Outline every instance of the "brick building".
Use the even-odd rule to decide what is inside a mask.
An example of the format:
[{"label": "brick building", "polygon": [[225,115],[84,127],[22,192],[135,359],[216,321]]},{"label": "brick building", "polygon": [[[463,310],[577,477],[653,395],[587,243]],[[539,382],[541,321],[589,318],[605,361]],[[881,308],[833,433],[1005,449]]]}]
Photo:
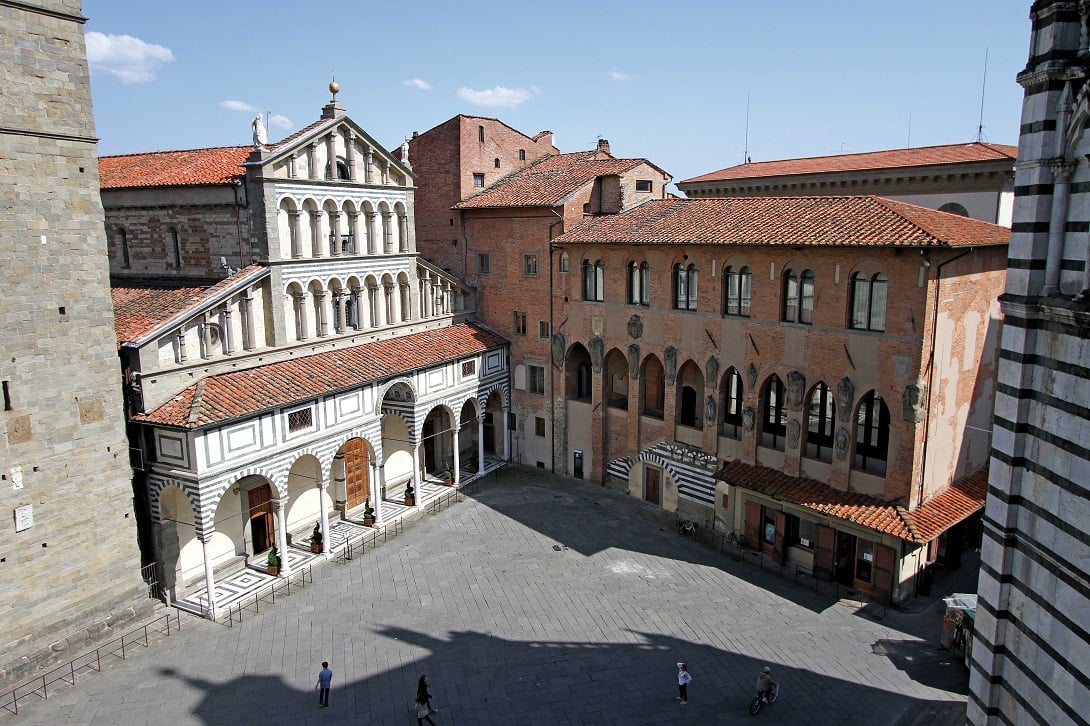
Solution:
[{"label": "brick building", "polygon": [[52,659],[61,657],[104,635],[116,638],[116,629],[154,604],[142,579],[120,385],[114,343],[94,126],[80,0],[29,0],[0,7],[0,173],[4,211],[0,218],[0,276],[5,288],[0,336],[3,409],[0,413],[0,495],[5,517],[0,533],[0,682],[8,689]]},{"label": "brick building", "polygon": [[684,516],[742,532],[750,543],[819,575],[900,601],[915,593],[916,577],[939,558],[955,568],[968,530],[963,523],[982,508],[1000,324],[996,299],[1005,279],[1006,228],[876,196],[657,200],[614,214],[598,214],[552,241],[553,353],[547,372],[559,469],[596,481],[606,481]]},{"label": "brick building", "polygon": [[461,215],[452,210],[457,203],[482,191],[500,179],[517,171],[546,155],[559,153],[552,143],[552,132],[543,131],[531,137],[518,132],[497,119],[475,116],[459,115],[421,134],[414,132],[408,143],[417,183],[415,216],[417,246],[422,255],[442,268],[470,281],[475,281],[477,260],[469,252]]},{"label": "brick building", "polygon": [[567,433],[557,426],[551,409],[555,401],[549,363],[555,316],[552,311],[559,260],[552,260],[550,241],[591,215],[617,213],[651,200],[664,198],[670,175],[644,159],[615,159],[610,153],[608,142],[603,141],[592,151],[544,156],[526,168],[505,177],[483,191],[455,205],[464,233],[465,252],[473,265],[481,319],[511,340],[512,412],[516,415],[507,423],[512,433],[512,459],[521,463],[566,471],[563,459],[553,459],[561,450],[551,442]]},{"label": "brick building", "polygon": [[690,197],[779,196],[840,194],[871,194],[987,221],[1010,227],[1013,201],[1014,167],[1017,148],[1009,145],[975,142],[795,159],[745,163],[678,182],[678,188]]},{"label": "brick building", "polygon": [[1085,131],[1090,112],[1087,53],[1090,6],[1074,1],[1040,0],[1030,6],[1031,33],[1027,66],[1018,76],[1024,95],[1007,284],[1000,301],[1004,322],[977,611],[972,649],[968,721],[973,724],[1031,724],[1086,723],[1090,700],[1090,507],[1090,344],[1090,245],[1086,234],[1090,217],[1090,140]]},{"label": "brick building", "polygon": [[102,158],[102,190],[131,442],[138,451],[137,489],[143,493],[161,579],[172,596],[212,617],[257,578],[265,577],[266,551],[277,548],[285,575],[308,560],[306,537],[314,527],[323,534],[322,553],[346,541],[370,505],[379,520],[425,503],[449,466],[454,484],[491,458],[504,458],[508,439],[485,422],[504,419],[508,408],[507,341],[477,323],[474,291],[417,255],[414,232],[414,180],[406,146],[393,153],[384,150],[338,105],[336,84],[319,120],[280,142],[268,143],[257,120],[253,146],[162,152]]}]

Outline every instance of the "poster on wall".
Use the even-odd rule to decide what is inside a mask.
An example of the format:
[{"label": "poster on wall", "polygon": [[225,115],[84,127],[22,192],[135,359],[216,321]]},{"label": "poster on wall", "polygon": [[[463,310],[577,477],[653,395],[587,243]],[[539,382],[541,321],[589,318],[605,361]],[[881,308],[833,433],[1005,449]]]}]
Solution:
[{"label": "poster on wall", "polygon": [[14,509],[15,531],[20,532],[28,529],[33,526],[33,509],[31,504],[19,506]]}]

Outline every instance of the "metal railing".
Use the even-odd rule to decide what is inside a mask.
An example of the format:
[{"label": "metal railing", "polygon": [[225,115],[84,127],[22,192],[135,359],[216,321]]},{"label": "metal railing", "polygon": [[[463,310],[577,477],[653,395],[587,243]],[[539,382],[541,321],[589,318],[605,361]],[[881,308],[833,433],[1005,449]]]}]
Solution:
[{"label": "metal railing", "polygon": [[173,630],[180,630],[180,611],[174,610],[138,628],[132,630],[64,664],[53,668],[36,677],[0,694],[0,708],[15,715],[19,714],[19,702],[33,696],[46,701],[49,696],[49,686],[61,681],[73,686],[77,683],[77,675],[89,671],[101,672],[103,657],[113,656],[126,659],[133,646],[150,647],[152,635],[170,636]]},{"label": "metal railing", "polygon": [[[256,615],[260,610],[260,605],[262,601],[272,604],[276,604],[276,596],[278,591],[286,591],[283,596],[290,596],[293,580],[297,581],[297,588],[304,587],[308,579],[313,584],[312,565],[306,565],[254,592],[227,606],[227,614],[220,616],[220,620],[229,627],[233,627],[236,615],[239,623],[243,622],[243,610],[252,610]],[[199,600],[204,611],[206,607],[205,601],[202,596]]]}]

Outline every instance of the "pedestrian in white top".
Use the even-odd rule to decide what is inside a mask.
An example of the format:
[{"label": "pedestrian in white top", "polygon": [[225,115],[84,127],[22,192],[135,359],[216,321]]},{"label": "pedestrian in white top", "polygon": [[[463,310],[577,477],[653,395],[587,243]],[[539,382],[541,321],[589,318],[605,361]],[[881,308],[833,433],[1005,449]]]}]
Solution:
[{"label": "pedestrian in white top", "polygon": [[679,693],[678,700],[683,704],[687,703],[687,686],[692,680],[692,675],[688,672],[686,663],[682,662],[677,662],[678,674],[678,683]]}]

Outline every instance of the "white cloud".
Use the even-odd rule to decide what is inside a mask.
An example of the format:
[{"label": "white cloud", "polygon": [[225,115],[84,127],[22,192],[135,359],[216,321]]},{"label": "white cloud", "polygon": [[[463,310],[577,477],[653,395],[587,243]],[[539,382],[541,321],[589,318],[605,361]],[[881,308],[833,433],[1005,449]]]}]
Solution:
[{"label": "white cloud", "polygon": [[251,113],[258,113],[260,110],[256,107],[244,102],[236,100],[225,100],[220,103],[220,107],[234,111],[241,111]]},{"label": "white cloud", "polygon": [[155,79],[155,72],[161,64],[175,61],[170,49],[163,46],[147,43],[137,38],[127,35],[112,35],[91,31],[86,34],[87,55],[90,68],[115,76],[124,84],[146,83]]},{"label": "white cloud", "polygon": [[427,91],[432,89],[432,85],[424,80],[417,78],[404,80],[403,85],[421,90]]},{"label": "white cloud", "polygon": [[610,78],[617,81],[627,81],[631,79],[631,76],[618,70],[614,69],[605,74]]},{"label": "white cloud", "polygon": [[508,88],[499,86],[490,89],[477,91],[466,87],[459,89],[458,94],[463,100],[474,105],[489,107],[498,107],[513,108],[533,98],[533,93],[520,88]]},{"label": "white cloud", "polygon": [[292,121],[286,117],[280,114],[272,114],[269,118],[269,125],[271,128],[290,129],[294,127],[294,125]]}]

